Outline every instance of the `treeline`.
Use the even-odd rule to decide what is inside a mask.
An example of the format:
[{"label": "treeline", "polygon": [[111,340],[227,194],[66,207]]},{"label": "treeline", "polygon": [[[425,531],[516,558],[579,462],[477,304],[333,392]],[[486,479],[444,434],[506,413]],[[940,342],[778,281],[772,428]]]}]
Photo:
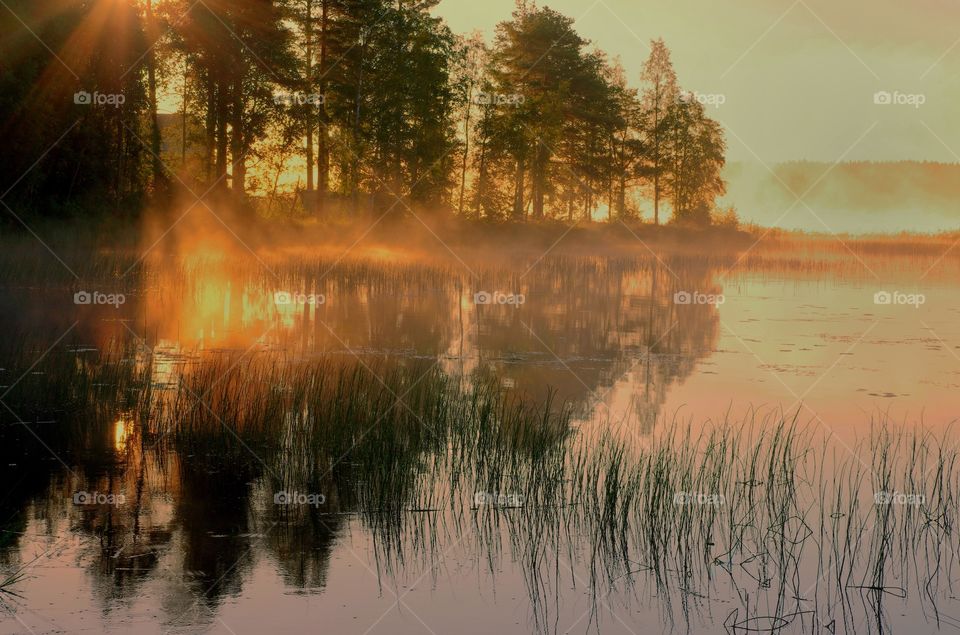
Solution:
[{"label": "treeline", "polygon": [[195,192],[227,195],[239,203],[293,189],[308,212],[351,213],[434,209],[473,218],[568,219],[652,217],[658,223],[668,217],[701,224],[710,222],[716,197],[723,193],[724,138],[720,126],[706,115],[697,96],[680,90],[665,43],[656,40],[634,88],[622,67],[577,34],[571,18],[521,0],[511,18],[499,24],[493,41],[455,35],[431,10],[440,0],[291,0],[8,0],[10,8],[2,17],[0,120],[6,143],[2,150],[9,200],[40,213],[105,206],[134,213],[149,196],[162,197],[184,182]]}]

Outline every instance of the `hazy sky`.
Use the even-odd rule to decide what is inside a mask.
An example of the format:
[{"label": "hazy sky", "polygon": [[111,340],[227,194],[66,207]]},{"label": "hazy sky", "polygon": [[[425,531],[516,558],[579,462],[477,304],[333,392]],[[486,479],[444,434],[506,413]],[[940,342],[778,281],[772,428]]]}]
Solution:
[{"label": "hazy sky", "polygon": [[[796,159],[825,160],[916,160],[960,162],[960,0],[715,0],[554,0],[541,3],[576,19],[577,32],[613,56],[619,56],[635,85],[651,38],[663,37],[671,50],[682,87],[707,95],[722,95],[723,104],[707,110],[727,128],[730,160],[760,160],[767,163]],[[515,0],[443,0],[436,10],[458,34],[480,29],[491,39],[496,24],[510,16]],[[898,104],[875,104],[876,92],[887,91]]]}]

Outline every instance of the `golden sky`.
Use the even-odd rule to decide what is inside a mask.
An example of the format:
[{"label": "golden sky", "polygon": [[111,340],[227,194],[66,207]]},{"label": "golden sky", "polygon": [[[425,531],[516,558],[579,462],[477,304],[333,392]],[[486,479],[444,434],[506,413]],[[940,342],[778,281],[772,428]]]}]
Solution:
[{"label": "golden sky", "polygon": [[[636,83],[650,38],[663,37],[670,48],[682,86],[702,94],[722,96],[722,105],[707,108],[727,129],[730,160],[775,162],[798,159],[825,161],[907,159],[960,162],[960,119],[956,115],[960,97],[960,4],[955,0],[719,0],[555,0],[542,4],[575,18],[577,31],[610,54],[619,55],[632,80]],[[510,16],[514,0],[444,0],[434,11],[445,18],[455,32],[464,33],[477,29],[491,37],[496,23]],[[892,103],[875,103],[876,92],[889,92]]]}]

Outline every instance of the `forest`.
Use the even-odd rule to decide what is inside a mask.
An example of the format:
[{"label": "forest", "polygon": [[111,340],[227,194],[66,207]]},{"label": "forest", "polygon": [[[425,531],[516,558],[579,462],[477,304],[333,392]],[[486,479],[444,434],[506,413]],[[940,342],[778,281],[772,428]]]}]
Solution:
[{"label": "forest", "polygon": [[782,0],[0,0],[0,601],[0,633],[459,635],[648,635],[845,635],[956,632],[960,543],[960,126],[950,106],[960,100],[960,2],[885,3]]},{"label": "forest", "polygon": [[487,41],[481,33],[457,34],[431,12],[439,0],[12,0],[0,16],[0,122],[3,137],[0,200],[14,218],[103,215],[134,218],[150,205],[175,200],[178,190],[231,203],[242,209],[269,214],[281,209],[318,217],[424,212],[474,219],[524,221],[641,220],[704,225],[731,219],[714,202],[724,191],[725,139],[720,124],[708,116],[698,94],[681,88],[664,41],[652,41],[640,77],[628,77],[621,64],[578,34],[572,18],[523,0]]}]

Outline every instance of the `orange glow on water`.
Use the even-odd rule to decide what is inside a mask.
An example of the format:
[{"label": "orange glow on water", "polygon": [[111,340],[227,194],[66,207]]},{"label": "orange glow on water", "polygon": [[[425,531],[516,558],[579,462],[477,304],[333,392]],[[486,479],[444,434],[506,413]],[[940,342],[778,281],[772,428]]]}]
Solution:
[{"label": "orange glow on water", "polygon": [[114,448],[116,452],[121,453],[125,451],[128,442],[132,433],[133,422],[131,420],[124,418],[119,418],[114,424]]}]

